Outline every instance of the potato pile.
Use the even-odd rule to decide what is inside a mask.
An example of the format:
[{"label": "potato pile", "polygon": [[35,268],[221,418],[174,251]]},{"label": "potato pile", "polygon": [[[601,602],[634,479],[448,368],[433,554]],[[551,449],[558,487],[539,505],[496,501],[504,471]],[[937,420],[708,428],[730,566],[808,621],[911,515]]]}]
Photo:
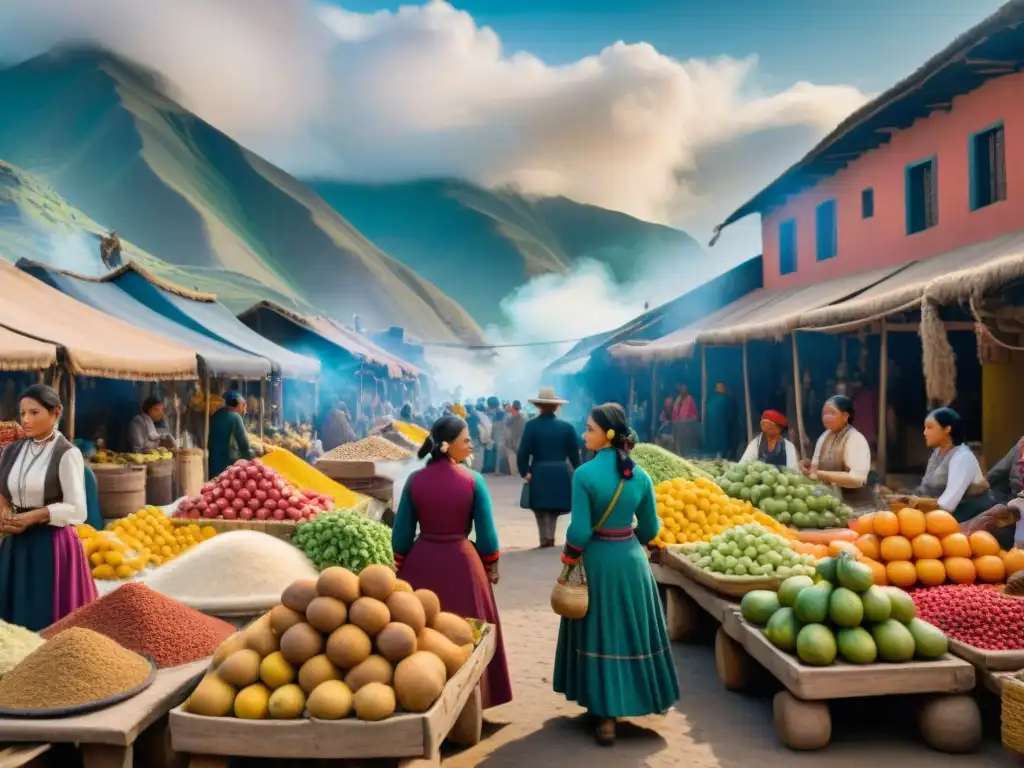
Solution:
[{"label": "potato pile", "polygon": [[323,570],[318,579],[298,580],[283,591],[280,604],[242,631],[227,639],[214,655],[212,666],[186,703],[186,711],[196,715],[260,720],[311,718],[337,721],[354,713],[359,720],[380,721],[397,712],[426,712],[440,696],[447,681],[465,664],[474,649],[474,627],[467,619],[442,611],[437,595],[428,590],[414,590],[384,565],[370,565],[358,576],[338,566]]}]

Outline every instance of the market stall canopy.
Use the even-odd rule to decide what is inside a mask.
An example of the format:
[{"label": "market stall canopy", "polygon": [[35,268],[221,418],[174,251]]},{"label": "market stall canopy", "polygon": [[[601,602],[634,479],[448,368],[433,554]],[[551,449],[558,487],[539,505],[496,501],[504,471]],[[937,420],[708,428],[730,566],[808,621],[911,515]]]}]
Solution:
[{"label": "market stall canopy", "polygon": [[942,254],[926,260],[912,262],[886,279],[851,299],[806,313],[801,317],[800,328],[813,330],[841,324],[869,322],[882,316],[916,308],[925,296],[942,306],[969,300],[1024,276],[1024,230],[1019,230],[999,237]]},{"label": "market stall canopy", "polygon": [[245,325],[211,294],[197,292],[171,284],[134,264],[130,263],[103,277],[102,281],[109,281],[138,301],[172,321],[259,357],[267,359],[284,378],[313,381],[321,374],[320,360],[293,352],[276,344]]},{"label": "market stall canopy", "polygon": [[54,344],[39,341],[0,327],[0,371],[34,371],[43,370],[55,364],[57,360],[57,348]]},{"label": "market stall canopy", "polygon": [[888,267],[818,283],[777,290],[760,289],[749,294],[721,309],[661,338],[645,343],[621,343],[611,348],[610,352],[615,358],[636,360],[642,362],[674,360],[689,356],[697,343],[709,345],[732,345],[751,340],[776,340],[798,327],[805,312],[835,303],[856,295],[898,271],[900,267]]},{"label": "market stall canopy", "polygon": [[20,269],[82,303],[160,337],[177,343],[189,349],[200,358],[208,375],[243,379],[260,379],[272,371],[269,361],[246,353],[222,342],[174,322],[143,304],[111,283],[99,279],[82,277],[33,262],[22,260],[17,264]]},{"label": "market stall canopy", "polygon": [[0,304],[0,326],[38,340],[58,345],[64,349],[72,373],[83,376],[137,380],[195,379],[197,375],[196,355],[193,350],[101,312],[70,297],[8,263],[0,261],[0,280],[3,286],[4,297]]},{"label": "market stall canopy", "polygon": [[384,367],[391,378],[416,377],[421,375],[419,369],[386,352],[372,341],[328,318],[321,316],[305,316],[269,301],[262,301],[237,316],[246,324],[260,330],[259,314],[270,313],[284,320],[305,332],[313,334],[329,344],[340,349],[349,355],[368,364]]}]

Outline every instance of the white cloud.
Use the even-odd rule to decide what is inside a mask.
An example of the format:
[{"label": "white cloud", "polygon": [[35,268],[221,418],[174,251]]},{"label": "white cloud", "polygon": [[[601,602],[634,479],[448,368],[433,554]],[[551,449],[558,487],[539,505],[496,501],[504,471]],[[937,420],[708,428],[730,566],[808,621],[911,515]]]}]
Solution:
[{"label": "white cloud", "polygon": [[531,193],[556,194],[687,228],[703,239],[712,225],[791,162],[865,99],[855,87],[800,83],[778,94],[756,89],[756,61],[727,59],[678,61],[661,54],[648,44],[617,44],[566,66],[551,66],[529,54],[503,51],[497,34],[443,1],[364,15],[299,0],[0,0],[0,56],[28,56],[70,39],[99,42],[164,74],[181,103],[257,152],[297,174],[379,180],[456,175],[488,185],[514,184]]}]

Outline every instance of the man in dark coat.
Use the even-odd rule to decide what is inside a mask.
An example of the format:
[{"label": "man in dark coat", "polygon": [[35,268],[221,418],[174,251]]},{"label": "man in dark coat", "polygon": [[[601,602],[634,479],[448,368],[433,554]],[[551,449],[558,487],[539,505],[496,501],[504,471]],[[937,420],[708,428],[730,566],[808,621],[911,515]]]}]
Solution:
[{"label": "man in dark coat", "polygon": [[538,397],[530,400],[541,411],[537,417],[527,422],[517,454],[518,471],[525,481],[520,505],[533,511],[537,522],[541,548],[554,547],[558,516],[570,512],[572,471],[580,465],[580,450],[579,439],[572,425],[556,416],[558,408],[567,402],[556,395],[553,388],[541,388]]}]

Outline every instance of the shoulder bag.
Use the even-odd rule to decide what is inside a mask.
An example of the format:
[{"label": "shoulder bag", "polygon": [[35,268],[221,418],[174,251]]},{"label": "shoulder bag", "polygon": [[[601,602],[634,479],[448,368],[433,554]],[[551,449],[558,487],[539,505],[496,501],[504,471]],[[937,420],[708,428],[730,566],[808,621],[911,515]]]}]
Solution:
[{"label": "shoulder bag", "polygon": [[[556,614],[566,619],[580,619],[586,616],[589,606],[589,591],[584,568],[582,562],[573,565],[565,564],[553,588],[550,599],[551,607]],[[605,524],[617,504],[624,486],[625,480],[621,479],[611,501],[599,521],[591,529],[596,532]]]}]

